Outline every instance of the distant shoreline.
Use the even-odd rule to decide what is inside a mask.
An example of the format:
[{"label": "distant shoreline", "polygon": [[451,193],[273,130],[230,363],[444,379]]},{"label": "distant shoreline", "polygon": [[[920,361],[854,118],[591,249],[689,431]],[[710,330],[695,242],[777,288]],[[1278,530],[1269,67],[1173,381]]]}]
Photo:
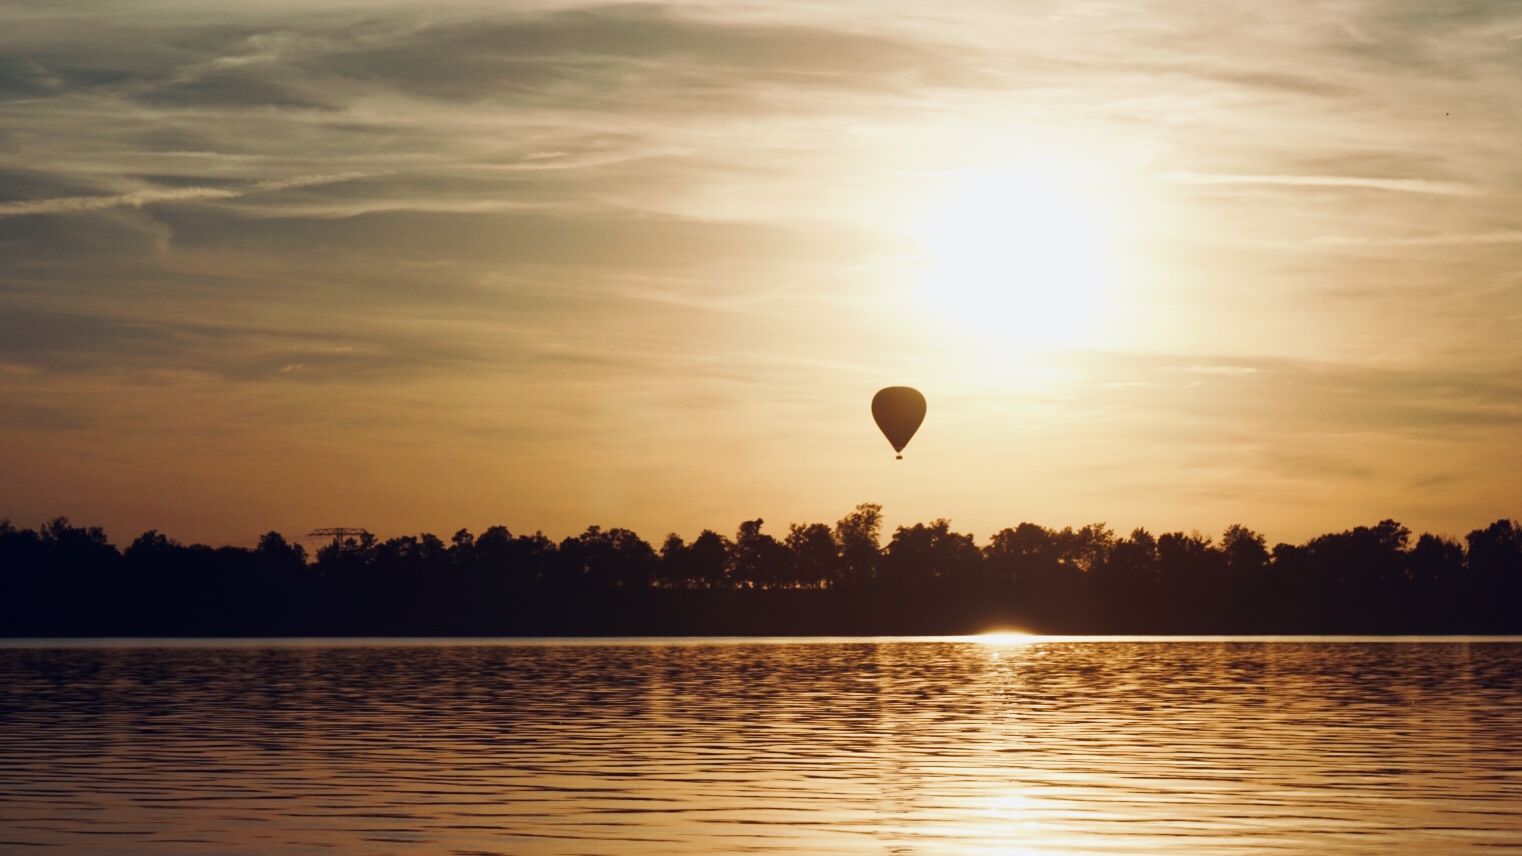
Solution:
[{"label": "distant shoreline", "polygon": [[1009,634],[995,633],[952,636],[588,636],[495,637],[453,636],[376,637],[318,636],[294,637],[201,636],[187,637],[0,637],[0,650],[24,650],[30,648],[185,648],[208,647],[249,648],[274,647],[426,647],[513,646],[522,647],[574,645],[609,646],[627,645],[642,646],[796,644],[980,644],[998,647],[1051,643],[1208,644],[1494,644],[1522,644],[1522,634],[1397,635],[1222,635],[1218,634],[1116,635]]},{"label": "distant shoreline", "polygon": [[180,544],[152,530],[119,551],[98,528],[75,527],[61,517],[34,531],[0,521],[0,638],[368,638],[851,637],[966,636],[1001,630],[1072,636],[1501,636],[1522,633],[1522,526],[1502,519],[1457,541],[1412,533],[1393,521],[1269,548],[1262,537],[1242,526],[1229,526],[1219,542],[1197,533],[1115,535],[1101,524],[1055,530],[1023,522],[980,545],[942,520],[899,528],[882,544],[880,507],[865,503],[834,525],[794,523],[782,540],[762,532],[762,520],[745,521],[732,539],[707,530],[690,543],[671,534],[658,549],[629,530],[593,528],[560,542],[492,527],[478,537],[462,529],[447,542],[428,534],[381,541],[363,530],[345,530],[309,559],[304,548],[271,531],[253,549]]}]

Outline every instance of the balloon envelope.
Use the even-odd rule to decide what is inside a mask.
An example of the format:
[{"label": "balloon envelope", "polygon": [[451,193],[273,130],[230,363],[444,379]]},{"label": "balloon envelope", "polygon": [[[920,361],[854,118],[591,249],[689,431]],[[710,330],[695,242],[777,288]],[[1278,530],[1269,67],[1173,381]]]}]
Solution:
[{"label": "balloon envelope", "polygon": [[871,404],[873,418],[896,452],[901,452],[920,426],[926,413],[926,402],[922,394],[913,388],[897,386],[884,388],[876,393]]}]

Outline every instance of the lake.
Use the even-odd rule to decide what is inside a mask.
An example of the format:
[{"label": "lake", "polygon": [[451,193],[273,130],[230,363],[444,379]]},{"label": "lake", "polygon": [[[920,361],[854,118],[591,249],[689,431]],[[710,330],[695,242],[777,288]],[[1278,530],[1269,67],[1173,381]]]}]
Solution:
[{"label": "lake", "polygon": [[992,639],[494,641],[354,640],[0,642],[0,853],[189,854],[1001,854],[1428,854],[1522,852],[1522,640],[1128,639],[1029,637]]}]

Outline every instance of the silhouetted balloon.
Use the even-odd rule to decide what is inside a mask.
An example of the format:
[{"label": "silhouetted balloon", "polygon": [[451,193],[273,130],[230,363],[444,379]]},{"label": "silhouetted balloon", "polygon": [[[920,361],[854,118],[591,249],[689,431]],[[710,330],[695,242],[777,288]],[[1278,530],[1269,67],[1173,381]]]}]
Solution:
[{"label": "silhouetted balloon", "polygon": [[873,418],[896,452],[901,452],[920,426],[926,413],[926,401],[921,393],[911,387],[888,387],[876,392],[871,404]]}]

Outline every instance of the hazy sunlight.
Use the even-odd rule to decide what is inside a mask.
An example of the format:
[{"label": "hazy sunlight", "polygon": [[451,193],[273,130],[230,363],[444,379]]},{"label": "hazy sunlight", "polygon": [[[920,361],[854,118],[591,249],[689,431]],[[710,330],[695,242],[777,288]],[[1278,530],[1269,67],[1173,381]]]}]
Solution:
[{"label": "hazy sunlight", "polygon": [[1089,339],[1097,311],[1110,282],[1100,203],[1079,187],[1041,175],[995,172],[957,173],[916,228],[927,257],[921,291],[930,308],[966,329],[993,336],[1014,347],[1080,345]]}]

